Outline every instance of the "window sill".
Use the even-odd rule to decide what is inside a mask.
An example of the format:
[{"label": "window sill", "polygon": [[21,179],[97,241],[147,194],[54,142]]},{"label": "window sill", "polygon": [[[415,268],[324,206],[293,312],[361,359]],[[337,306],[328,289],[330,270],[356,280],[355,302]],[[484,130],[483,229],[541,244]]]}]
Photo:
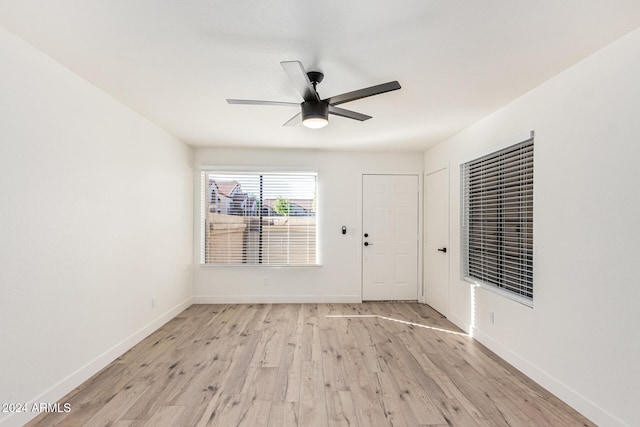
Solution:
[{"label": "window sill", "polygon": [[474,286],[479,287],[493,293],[533,309],[533,300],[518,295],[495,286],[487,284],[476,279],[468,277],[464,277],[463,280],[473,285]]},{"label": "window sill", "polygon": [[215,268],[228,268],[232,267],[247,268],[268,268],[281,269],[314,268],[323,267],[323,264],[303,265],[275,265],[253,264],[206,264],[200,263],[198,266],[208,268],[212,267]]}]

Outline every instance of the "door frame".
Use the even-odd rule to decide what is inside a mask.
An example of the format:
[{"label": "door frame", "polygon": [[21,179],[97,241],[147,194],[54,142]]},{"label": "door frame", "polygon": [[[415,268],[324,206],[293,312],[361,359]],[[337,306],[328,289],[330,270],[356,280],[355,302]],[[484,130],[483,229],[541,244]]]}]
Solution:
[{"label": "door frame", "polygon": [[358,216],[359,220],[358,233],[358,253],[359,265],[358,272],[360,287],[360,302],[363,302],[363,289],[364,285],[363,278],[363,246],[364,241],[363,234],[364,230],[363,215],[363,204],[364,200],[363,193],[363,184],[365,175],[384,175],[395,176],[399,175],[410,176],[417,176],[418,180],[418,192],[417,196],[418,210],[418,220],[417,263],[417,300],[420,304],[425,302],[425,296],[423,268],[424,261],[423,256],[424,238],[423,234],[424,212],[424,171],[420,170],[407,170],[394,172],[385,171],[379,172],[375,171],[367,172],[361,172],[358,184]]}]

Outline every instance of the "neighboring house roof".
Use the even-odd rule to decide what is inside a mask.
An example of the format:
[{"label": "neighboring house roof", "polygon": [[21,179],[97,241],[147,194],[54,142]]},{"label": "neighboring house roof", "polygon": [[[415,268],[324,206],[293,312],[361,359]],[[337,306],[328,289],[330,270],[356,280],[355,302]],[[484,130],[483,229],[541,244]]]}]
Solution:
[{"label": "neighboring house roof", "polygon": [[[313,199],[289,199],[290,209],[292,212],[295,211],[313,212]],[[264,205],[269,208],[275,211],[275,204],[277,199],[264,199]]]},{"label": "neighboring house roof", "polygon": [[[252,211],[257,207],[257,200],[255,197],[243,192],[240,183],[234,180],[228,181],[216,180],[210,177],[209,184],[211,191],[231,200],[233,204],[227,208],[235,210],[239,209],[246,210],[248,209]],[[305,216],[314,213],[314,199],[289,199],[290,205],[290,214],[293,216]],[[271,215],[276,213],[275,205],[278,198],[268,198],[263,201],[263,206],[269,210]],[[211,196],[211,203],[219,202],[221,200],[213,200],[213,193]]]},{"label": "neighboring house roof", "polygon": [[313,199],[290,199],[290,204],[295,205],[301,208],[301,209],[305,211],[312,212],[313,210]]},{"label": "neighboring house roof", "polygon": [[211,179],[210,182],[217,186],[220,194],[224,195],[230,198],[235,189],[241,187],[237,181],[218,181]]}]

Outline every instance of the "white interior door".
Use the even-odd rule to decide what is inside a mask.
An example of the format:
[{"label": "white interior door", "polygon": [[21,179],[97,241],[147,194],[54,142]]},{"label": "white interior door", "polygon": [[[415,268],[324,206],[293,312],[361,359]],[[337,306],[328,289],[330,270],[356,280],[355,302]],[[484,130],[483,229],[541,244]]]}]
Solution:
[{"label": "white interior door", "polygon": [[449,316],[449,254],[448,250],[449,240],[449,180],[448,169],[443,169],[425,176],[425,241],[424,254],[425,302],[433,308],[445,316]]},{"label": "white interior door", "polygon": [[417,300],[418,288],[418,202],[418,175],[363,175],[363,233],[362,240],[363,300]]}]

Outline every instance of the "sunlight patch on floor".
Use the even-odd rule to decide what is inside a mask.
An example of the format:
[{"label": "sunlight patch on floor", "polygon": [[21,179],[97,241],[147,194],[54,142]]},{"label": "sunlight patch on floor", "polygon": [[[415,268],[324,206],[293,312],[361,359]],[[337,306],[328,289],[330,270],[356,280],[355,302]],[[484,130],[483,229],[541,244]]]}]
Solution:
[{"label": "sunlight patch on floor", "polygon": [[468,334],[461,332],[453,331],[445,329],[421,324],[393,318],[379,315],[326,315],[325,318],[375,318],[392,321],[404,324],[418,327],[451,334],[463,336],[469,336]]}]

